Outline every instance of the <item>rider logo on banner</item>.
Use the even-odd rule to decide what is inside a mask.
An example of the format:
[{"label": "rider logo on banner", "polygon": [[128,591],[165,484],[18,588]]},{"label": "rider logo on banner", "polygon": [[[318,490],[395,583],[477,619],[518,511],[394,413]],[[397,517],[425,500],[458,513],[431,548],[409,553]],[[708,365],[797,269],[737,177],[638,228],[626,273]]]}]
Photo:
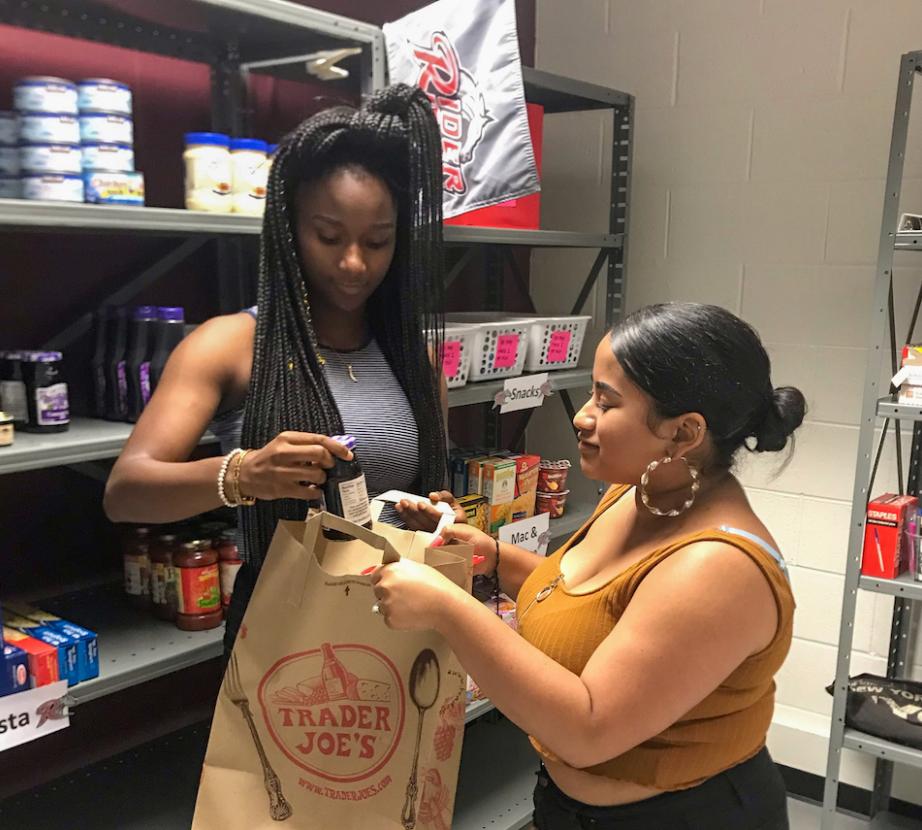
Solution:
[{"label": "rider logo on banner", "polygon": [[446,218],[536,193],[540,188],[527,119],[516,31],[514,0],[440,0],[385,27],[391,81],[418,85],[428,96],[441,129],[443,161],[444,214]]}]

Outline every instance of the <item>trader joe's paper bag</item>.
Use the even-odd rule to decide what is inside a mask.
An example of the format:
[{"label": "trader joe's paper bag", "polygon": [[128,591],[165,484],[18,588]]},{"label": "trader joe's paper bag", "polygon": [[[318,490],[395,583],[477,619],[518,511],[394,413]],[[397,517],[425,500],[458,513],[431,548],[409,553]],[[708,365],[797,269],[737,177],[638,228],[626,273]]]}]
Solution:
[{"label": "trader joe's paper bag", "polygon": [[[434,632],[396,632],[370,611],[375,601],[365,568],[404,556],[432,565],[465,590],[470,588],[472,549],[465,545],[426,549],[431,536],[375,524],[373,532],[323,513],[305,523],[280,522],[247,610],[218,698],[193,823],[193,830],[255,830],[279,827],[325,830],[391,828],[445,830],[450,827],[463,733],[465,674],[442,637]],[[328,541],[321,532],[324,526],[356,537],[344,542]]]}]

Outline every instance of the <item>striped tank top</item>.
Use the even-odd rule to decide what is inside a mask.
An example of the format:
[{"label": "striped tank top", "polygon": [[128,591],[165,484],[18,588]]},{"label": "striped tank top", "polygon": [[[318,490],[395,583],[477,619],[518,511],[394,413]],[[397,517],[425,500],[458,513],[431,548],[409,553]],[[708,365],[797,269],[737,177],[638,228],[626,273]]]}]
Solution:
[{"label": "striped tank top", "polygon": [[[406,396],[377,342],[373,340],[362,348],[346,353],[321,348],[320,353],[326,361],[324,371],[342,419],[345,433],[355,436],[357,443],[355,452],[365,474],[368,491],[371,497],[392,489],[414,492],[418,485],[419,470],[417,422]],[[215,416],[209,429],[219,438],[222,452],[226,453],[241,445],[243,410],[243,406]],[[389,508],[382,513],[381,520],[396,523],[396,514]],[[246,310],[256,318],[256,306]]]}]

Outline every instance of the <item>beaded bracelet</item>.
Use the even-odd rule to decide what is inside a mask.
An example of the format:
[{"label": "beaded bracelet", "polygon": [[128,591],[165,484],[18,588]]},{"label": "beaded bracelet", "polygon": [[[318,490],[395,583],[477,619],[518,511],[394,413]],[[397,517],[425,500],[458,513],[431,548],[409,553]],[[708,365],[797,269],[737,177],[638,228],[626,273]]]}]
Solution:
[{"label": "beaded bracelet", "polygon": [[219,497],[223,505],[230,508],[236,508],[239,504],[229,500],[225,489],[225,483],[230,463],[236,455],[242,452],[242,448],[236,448],[229,452],[223,459],[217,478],[217,488]]}]

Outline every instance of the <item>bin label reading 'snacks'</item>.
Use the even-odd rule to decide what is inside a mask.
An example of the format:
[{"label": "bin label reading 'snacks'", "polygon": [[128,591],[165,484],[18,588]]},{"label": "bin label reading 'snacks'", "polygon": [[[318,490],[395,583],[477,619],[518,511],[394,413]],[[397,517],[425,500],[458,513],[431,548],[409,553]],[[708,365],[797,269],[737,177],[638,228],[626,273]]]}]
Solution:
[{"label": "bin label reading 'snacks'", "polygon": [[324,780],[346,783],[365,782],[378,774],[391,758],[399,743],[405,720],[405,691],[395,665],[379,651],[364,645],[324,643],[321,648],[295,654],[281,659],[264,675],[259,687],[259,700],[266,725],[273,739],[288,759],[304,770]]}]

